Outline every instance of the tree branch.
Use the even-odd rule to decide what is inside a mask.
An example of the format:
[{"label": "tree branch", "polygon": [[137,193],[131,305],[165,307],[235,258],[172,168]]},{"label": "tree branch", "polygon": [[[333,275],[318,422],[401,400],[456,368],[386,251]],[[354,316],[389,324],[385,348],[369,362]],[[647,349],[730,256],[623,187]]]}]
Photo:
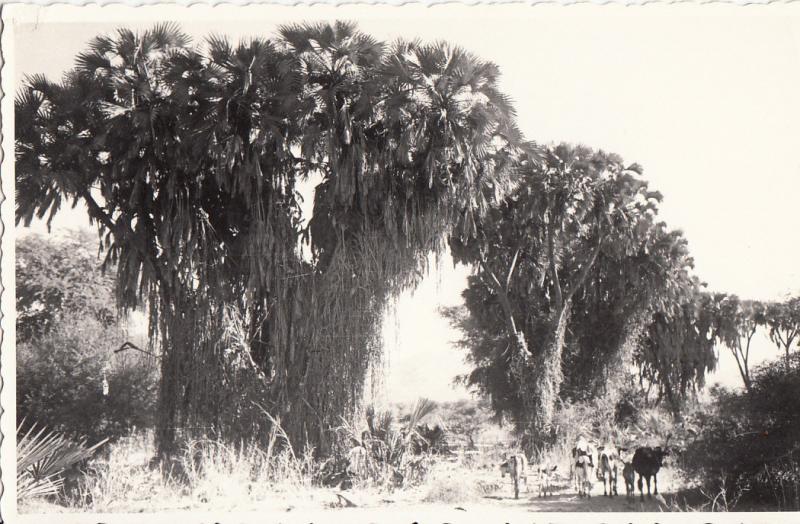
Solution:
[{"label": "tree branch", "polygon": [[553,282],[555,299],[556,301],[555,308],[559,313],[564,303],[562,291],[559,278],[557,266],[555,258],[555,249],[554,230],[552,222],[548,221],[547,232],[548,256],[551,275]]},{"label": "tree branch", "polygon": [[117,233],[117,224],[112,220],[110,216],[96,201],[91,195],[88,189],[84,187],[79,191],[79,195],[84,199],[88,207],[90,216],[102,222],[108,229],[114,233]]},{"label": "tree branch", "polygon": [[114,350],[113,353],[119,353],[131,349],[142,353],[157,359],[161,359],[161,356],[146,350],[140,348],[134,344],[126,340],[119,348]]},{"label": "tree branch", "polygon": [[572,298],[576,292],[584,283],[591,269],[596,261],[603,244],[604,235],[601,233],[597,243],[592,252],[583,265],[580,272],[575,277],[569,286],[564,303],[568,303]]},{"label": "tree branch", "polygon": [[[484,279],[488,284],[492,288],[496,291],[501,307],[503,310],[508,330],[512,336],[516,339],[520,349],[526,352],[528,351],[527,344],[522,333],[517,330],[516,324],[514,319],[513,308],[506,289],[502,285],[494,273],[489,268],[482,253],[479,253],[479,263],[483,273],[490,278]],[[513,264],[511,270],[513,272]],[[509,279],[511,273],[509,271]]]},{"label": "tree branch", "polygon": [[[114,222],[111,217],[97,202],[91,195],[87,187],[85,187],[79,190],[79,194],[85,201],[89,210],[90,216],[99,220],[116,236],[127,237],[133,237],[134,234],[129,225],[119,222]],[[143,260],[150,265],[160,285],[169,288],[170,284],[165,278],[156,260],[153,260],[152,255],[148,250],[141,247],[138,242],[130,242],[139,252]]]},{"label": "tree branch", "polygon": [[733,348],[729,348],[734,356],[735,360],[744,384],[747,391],[750,389],[749,382],[747,374],[742,366],[741,360],[743,357],[743,353],[740,357],[741,349]]},{"label": "tree branch", "polygon": [[481,260],[480,262],[483,272],[491,278],[487,281],[492,288],[496,291],[501,306],[505,314],[509,329],[510,329],[512,334],[516,336],[517,332],[511,304],[506,291],[501,284],[494,273],[488,268],[481,254]]},{"label": "tree branch", "polygon": [[511,266],[508,272],[505,285],[506,291],[510,287],[510,283],[517,261],[520,251],[519,247],[515,252],[514,256],[512,260]]}]

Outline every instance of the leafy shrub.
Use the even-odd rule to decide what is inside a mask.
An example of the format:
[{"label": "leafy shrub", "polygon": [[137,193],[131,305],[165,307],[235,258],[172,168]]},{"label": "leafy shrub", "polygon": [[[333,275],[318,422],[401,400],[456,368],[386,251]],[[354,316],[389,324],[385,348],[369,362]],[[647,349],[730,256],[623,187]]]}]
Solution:
[{"label": "leafy shrub", "polygon": [[769,363],[753,370],[750,393],[716,388],[712,389],[712,410],[693,414],[692,421],[699,429],[698,437],[689,443],[683,457],[684,468],[697,479],[709,485],[710,493],[725,489],[727,499],[774,505],[782,509],[800,510],[800,412],[797,408],[797,400],[800,396],[800,355],[793,354],[788,367],[785,361]]},{"label": "leafy shrub", "polygon": [[637,387],[636,378],[631,374],[626,374],[621,377],[617,391],[617,398],[614,406],[613,417],[615,425],[628,426],[633,425],[638,423],[640,414],[648,410],[648,406],[646,397],[642,392],[640,387]]},{"label": "leafy shrub", "polygon": [[17,239],[15,263],[17,344],[45,334],[62,321],[64,315],[79,312],[84,316],[95,320],[108,327],[116,323],[115,304],[113,291],[114,279],[99,269],[100,262],[96,255],[97,239],[86,232],[76,231],[56,240],[36,235],[31,235]]},{"label": "leafy shrub", "polygon": [[93,237],[77,234],[70,237],[54,240],[32,235],[18,240],[16,264],[17,308],[17,404],[18,422],[25,419],[40,421],[69,437],[85,436],[90,440],[115,439],[134,428],[152,425],[156,395],[157,368],[153,358],[136,351],[114,352],[129,338],[125,326],[117,319],[112,278],[102,273],[96,256],[92,254]]},{"label": "leafy shrub", "polygon": [[476,449],[477,445],[485,438],[497,437],[500,432],[507,438],[508,430],[501,430],[499,423],[501,421],[495,415],[488,400],[482,397],[481,399],[462,399],[450,402],[444,402],[439,404],[437,413],[444,426],[452,444],[460,444],[468,449]]},{"label": "leafy shrub", "polygon": [[93,440],[108,438],[115,439],[136,427],[152,426],[156,393],[156,371],[153,364],[131,352],[113,353],[124,341],[124,333],[117,329],[104,327],[96,320],[79,317],[66,319],[40,338],[35,338],[18,346],[17,377],[18,420],[26,419],[44,421],[51,427],[71,437],[81,435]]},{"label": "leafy shrub", "polygon": [[437,424],[431,426],[427,424],[422,424],[417,426],[416,430],[419,438],[414,440],[413,450],[414,454],[430,453],[435,454],[448,454],[450,451],[446,437],[446,431],[441,425]]}]

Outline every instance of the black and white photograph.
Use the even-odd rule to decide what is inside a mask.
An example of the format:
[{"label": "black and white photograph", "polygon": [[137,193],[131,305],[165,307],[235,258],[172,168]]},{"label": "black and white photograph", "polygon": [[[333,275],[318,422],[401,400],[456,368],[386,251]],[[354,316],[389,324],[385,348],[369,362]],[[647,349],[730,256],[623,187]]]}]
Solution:
[{"label": "black and white photograph", "polygon": [[2,392],[2,520],[11,523],[269,523],[794,522],[800,503],[800,4],[441,4],[401,5],[2,5]]}]

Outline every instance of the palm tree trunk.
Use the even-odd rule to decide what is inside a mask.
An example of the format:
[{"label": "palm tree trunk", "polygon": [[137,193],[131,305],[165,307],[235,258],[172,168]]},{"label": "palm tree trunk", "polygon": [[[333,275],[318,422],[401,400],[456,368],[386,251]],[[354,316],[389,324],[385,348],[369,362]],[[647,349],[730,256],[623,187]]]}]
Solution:
[{"label": "palm tree trunk", "polygon": [[551,328],[540,358],[535,369],[536,382],[538,393],[534,399],[533,410],[534,418],[534,428],[537,434],[541,434],[552,422],[563,378],[562,360],[566,330],[569,319],[569,302],[556,313],[551,323]]},{"label": "palm tree trunk", "polygon": [[192,308],[177,297],[172,301],[161,299],[161,311],[159,320],[162,324],[161,332],[163,337],[162,343],[161,372],[157,411],[156,445],[158,457],[165,458],[174,456],[178,447],[178,435],[187,431],[186,402],[196,389],[191,383],[191,376],[185,365],[195,361],[192,345],[192,335],[194,331]]}]

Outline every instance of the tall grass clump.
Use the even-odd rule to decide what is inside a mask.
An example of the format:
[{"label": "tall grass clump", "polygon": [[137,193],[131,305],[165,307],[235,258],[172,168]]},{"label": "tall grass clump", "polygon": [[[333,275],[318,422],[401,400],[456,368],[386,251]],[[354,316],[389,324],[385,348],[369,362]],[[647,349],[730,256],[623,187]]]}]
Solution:
[{"label": "tall grass clump", "polygon": [[163,463],[152,460],[154,452],[152,431],[143,431],[121,438],[108,446],[103,455],[90,462],[74,483],[64,494],[66,505],[71,508],[104,512],[114,512],[135,511],[143,506],[153,510],[167,508],[182,497],[184,489],[175,471]]},{"label": "tall grass clump", "polygon": [[71,508],[103,512],[122,512],[137,511],[144,507],[150,510],[177,508],[233,508],[248,503],[269,500],[279,494],[286,495],[309,490],[318,485],[325,462],[314,459],[314,449],[309,447],[297,454],[289,445],[280,444],[277,430],[270,436],[273,446],[267,448],[243,441],[235,444],[212,438],[199,438],[186,441],[171,461],[156,460],[156,451],[152,430],[121,439],[109,447],[107,453],[90,464],[73,489],[67,495],[67,503]]},{"label": "tall grass clump", "polygon": [[451,475],[452,476],[436,478],[431,481],[423,501],[431,503],[444,503],[449,504],[465,502],[471,502],[481,497],[482,490],[486,489],[473,479],[461,476]]}]

